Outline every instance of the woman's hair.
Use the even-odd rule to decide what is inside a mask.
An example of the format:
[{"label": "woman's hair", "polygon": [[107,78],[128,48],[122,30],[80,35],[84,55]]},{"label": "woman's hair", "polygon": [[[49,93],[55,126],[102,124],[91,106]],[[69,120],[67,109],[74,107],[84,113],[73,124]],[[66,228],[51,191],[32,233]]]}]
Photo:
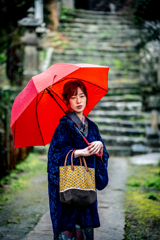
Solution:
[{"label": "woman's hair", "polygon": [[88,97],[87,90],[83,82],[79,80],[70,80],[72,81],[68,81],[67,84],[66,82],[63,88],[63,92],[62,94],[64,103],[65,101],[67,105],[69,104],[69,100],[71,97],[72,96],[78,93],[77,92],[78,87],[82,90],[87,99],[88,102]]}]

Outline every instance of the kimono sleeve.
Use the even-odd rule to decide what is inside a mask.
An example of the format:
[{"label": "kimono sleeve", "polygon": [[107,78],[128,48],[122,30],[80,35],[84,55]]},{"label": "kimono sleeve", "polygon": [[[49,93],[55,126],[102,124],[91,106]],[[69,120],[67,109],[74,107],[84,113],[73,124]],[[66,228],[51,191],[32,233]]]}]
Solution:
[{"label": "kimono sleeve", "polygon": [[106,147],[101,137],[97,126],[96,125],[97,129],[97,140],[102,142],[103,144],[103,155],[101,160],[101,157],[96,157],[96,161],[95,174],[96,184],[96,188],[99,190],[103,190],[108,184],[109,179],[108,176],[108,171],[107,166],[108,168],[108,163],[109,155],[106,149]]},{"label": "kimono sleeve", "polygon": [[[70,137],[69,131],[67,127],[67,123],[61,121],[56,129],[51,141],[48,153],[48,165],[47,170],[49,179],[51,183],[57,186],[59,186],[59,166],[62,166],[64,163],[65,157],[67,154],[71,149],[74,150],[70,143],[71,142]],[[71,152],[68,156],[67,162],[67,166],[70,162],[71,158]],[[74,154],[73,157],[74,159]]]}]

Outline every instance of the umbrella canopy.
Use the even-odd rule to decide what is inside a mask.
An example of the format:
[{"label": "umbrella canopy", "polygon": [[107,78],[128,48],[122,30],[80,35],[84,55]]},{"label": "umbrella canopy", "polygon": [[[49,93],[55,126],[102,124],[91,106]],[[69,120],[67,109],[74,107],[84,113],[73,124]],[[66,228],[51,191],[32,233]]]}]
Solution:
[{"label": "umbrella canopy", "polygon": [[51,140],[54,132],[59,123],[59,119],[63,116],[68,108],[64,102],[62,97],[63,87],[66,82],[72,80],[81,80],[85,85],[87,89],[88,97],[88,101],[87,105],[84,110],[84,115],[87,116],[88,114],[98,102],[108,91],[108,81],[107,83],[109,67],[102,66],[90,64],[78,64],[60,63],[56,63],[42,73],[32,77],[27,85],[20,93],[16,98],[13,104],[11,114],[11,125],[13,137],[15,148],[30,146],[47,145]]}]

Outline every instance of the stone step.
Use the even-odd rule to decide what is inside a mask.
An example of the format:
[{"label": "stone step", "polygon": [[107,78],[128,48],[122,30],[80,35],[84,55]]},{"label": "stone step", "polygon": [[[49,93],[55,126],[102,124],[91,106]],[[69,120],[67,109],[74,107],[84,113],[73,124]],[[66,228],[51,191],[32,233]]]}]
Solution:
[{"label": "stone step", "polygon": [[124,94],[126,95],[118,96],[104,96],[101,100],[101,102],[140,102],[142,101],[142,97],[138,95]]},{"label": "stone step", "polygon": [[128,42],[132,41],[132,43],[135,47],[137,44],[138,40],[138,36],[134,38],[135,37],[133,37],[129,39],[125,36],[121,36],[121,38],[117,37],[113,35],[114,36],[109,36],[97,34],[98,36],[96,38],[94,37],[91,38],[88,36],[89,41],[87,41],[87,36],[86,34],[82,36],[81,35],[77,35],[77,33],[72,33],[68,36],[67,37],[68,41],[72,43],[73,42],[78,45],[81,44],[86,45],[98,44],[100,41],[100,45],[103,42],[107,43],[112,46],[120,44],[125,44],[128,40]]},{"label": "stone step", "polygon": [[87,16],[91,16],[91,15],[95,17],[97,17],[97,15],[100,16],[107,16],[111,18],[115,18],[116,17],[121,18],[123,17],[123,19],[126,18],[128,18],[129,21],[129,18],[127,14],[123,13],[123,16],[122,14],[121,12],[117,12],[113,13],[105,11],[97,11],[91,10],[79,9],[75,9],[74,12],[76,14],[86,14]]},{"label": "stone step", "polygon": [[105,110],[109,111],[109,110],[130,111],[141,111],[142,107],[142,103],[140,102],[104,102],[104,99],[102,103],[101,100],[94,108],[94,110],[98,110],[97,109],[101,110]]},{"label": "stone step", "polygon": [[54,54],[58,54],[63,56],[64,55],[72,55],[76,56],[74,55],[81,56],[90,56],[94,57],[92,56],[99,57],[106,57],[104,58],[110,57],[110,55],[114,56],[115,58],[117,55],[117,58],[122,57],[128,58],[132,58],[136,56],[136,52],[132,52],[122,51],[124,52],[118,51],[108,51],[110,50],[106,51],[108,50],[103,51],[102,49],[98,49],[97,51],[90,49],[92,50],[88,50],[82,49],[82,50],[78,48],[76,49],[72,48],[68,49],[67,48],[63,50],[59,49],[55,49],[54,52]]},{"label": "stone step", "polygon": [[110,24],[110,27],[106,27],[104,26],[98,27],[100,26],[96,25],[93,27],[90,25],[85,26],[81,27],[63,27],[60,25],[58,29],[59,32],[68,33],[81,33],[82,35],[82,36],[86,34],[103,34],[105,36],[112,36],[112,34],[116,34],[118,33],[123,36],[124,35],[128,34],[130,36],[136,35],[137,37],[137,31],[136,29],[132,29],[128,27],[128,29],[126,28],[113,28]]},{"label": "stone step", "polygon": [[98,41],[99,39],[102,40],[118,42],[120,42],[128,40],[133,40],[139,39],[139,37],[138,32],[136,35],[134,32],[130,31],[129,33],[127,32],[126,34],[122,32],[118,35],[118,39],[116,33],[114,35],[113,31],[110,35],[106,32],[107,33],[98,33],[98,35],[95,31],[95,33],[89,32],[83,32],[85,33],[78,32],[74,32],[73,30],[71,31],[62,31],[63,35],[68,37],[68,38],[72,37],[72,38],[74,37],[76,41],[76,37],[78,39],[86,39],[86,42],[89,42],[89,40],[96,39]]},{"label": "stone step", "polygon": [[126,78],[122,78],[120,79],[115,79],[114,81],[110,82],[111,86],[113,85],[114,86],[116,87],[114,88],[118,87],[116,88],[123,86],[123,88],[127,87],[128,89],[130,85],[132,88],[132,84],[133,86],[138,88],[140,85],[140,80],[139,78],[135,79]]},{"label": "stone step", "polygon": [[[89,23],[91,24],[87,24],[83,22],[75,22],[73,19],[73,22],[68,22],[70,23],[65,22],[61,22],[59,26],[60,29],[64,29],[65,27],[65,29],[69,28],[69,30],[78,29],[81,31],[82,30],[86,29],[86,27],[94,29],[98,31],[103,31],[105,29],[115,29],[123,31],[124,30],[129,30],[131,29],[130,25],[126,24],[119,24],[118,22],[116,25],[114,21],[114,24],[108,23],[108,21],[106,21],[102,23],[97,22],[97,24],[93,23],[95,24]],[[133,30],[137,32],[137,29],[132,28]]]},{"label": "stone step", "polygon": [[100,132],[101,132],[101,134],[109,136],[121,136],[138,137],[144,137],[145,135],[145,128],[137,128],[121,127],[109,126],[105,125],[101,125],[98,127]]},{"label": "stone step", "polygon": [[124,94],[133,94],[131,95],[136,94],[134,95],[140,94],[140,89],[132,88],[125,89],[121,88],[114,89],[110,88],[109,83],[110,85],[110,80],[113,81],[111,80],[115,78],[119,75],[109,73],[109,77],[107,78],[109,78],[108,91],[107,95],[110,96],[118,96],[116,95],[121,96]]},{"label": "stone step", "polygon": [[[137,129],[142,127],[142,128],[146,126],[150,126],[151,122],[151,120],[150,119],[146,120],[147,119],[140,120],[142,119],[138,120],[134,121],[134,120],[115,119],[116,118],[102,118],[90,116],[88,114],[88,118],[94,122],[99,126],[104,125],[109,126],[126,127],[131,128],[135,128]],[[159,120],[158,126],[160,127],[160,122]]]},{"label": "stone step", "polygon": [[78,44],[78,48],[77,47],[77,42],[74,41],[74,39],[70,39],[68,45],[67,45],[68,47],[76,49],[83,49],[83,48],[88,50],[89,49],[95,50],[100,49],[106,49],[111,48],[111,49],[115,48],[118,51],[122,49],[128,49],[134,51],[135,51],[135,43],[130,41],[127,41],[122,43],[106,42],[102,41],[96,42],[94,40],[89,42],[90,43],[86,44],[86,41],[80,41]]},{"label": "stone step", "polygon": [[[126,68],[123,70],[126,70],[128,68],[137,69],[139,65],[138,60],[135,61],[134,59],[130,58],[129,57],[129,61],[125,61],[127,60],[123,57],[122,57],[117,60],[116,60],[114,56],[111,57],[111,54],[110,54],[109,58],[107,53],[107,57],[102,56],[94,58],[94,64],[96,64],[104,66],[109,66],[113,68],[113,67],[118,69]],[[71,63],[77,63],[84,62],[93,63],[93,58],[90,56],[76,55],[72,54],[67,55],[63,54],[64,55],[57,53],[59,54],[54,54],[54,52],[52,57],[53,61],[57,62],[61,61]]]},{"label": "stone step", "polygon": [[[60,21],[59,29],[68,40],[68,45],[59,51],[55,50],[53,57],[53,62],[59,62],[58,60],[71,63],[91,63],[110,67],[108,79],[108,87],[109,91],[101,100],[89,114],[89,119],[93,120],[99,127],[103,139],[107,147],[109,154],[117,156],[126,156],[133,155],[137,153],[143,153],[158,149],[157,143],[153,144],[146,139],[146,132],[145,127],[150,125],[151,118],[150,113],[145,113],[141,111],[142,107],[142,101],[141,92],[139,84],[139,57],[136,50],[137,42],[139,38],[139,31],[132,26],[130,20],[123,16],[118,14],[112,14],[104,12],[100,12],[81,10],[77,10],[70,16],[72,17]],[[139,146],[146,146],[142,148]]]},{"label": "stone step", "polygon": [[[94,48],[96,49],[89,47],[87,47],[75,48],[71,46],[69,47],[65,47],[63,51],[71,53],[70,52],[76,53],[81,55],[86,55],[86,53],[96,54],[96,56],[103,55],[103,56],[107,54],[113,53],[115,55],[116,52],[118,56],[119,54],[124,53],[128,58],[128,54],[130,56],[135,56],[131,53],[133,53],[133,49],[127,48],[119,48],[119,49],[115,47],[109,47],[111,46],[103,48],[98,47],[100,48]],[[134,67],[133,65],[132,67]]]},{"label": "stone step", "polygon": [[111,90],[115,90],[113,91],[119,90],[129,89],[128,90],[132,89],[140,91],[140,87],[139,80],[137,79],[133,80],[129,79],[125,81],[125,79],[118,79],[120,80],[115,80],[111,82],[109,80],[108,85],[110,89]]},{"label": "stone step", "polygon": [[131,148],[128,146],[122,146],[120,145],[116,146],[112,146],[106,145],[106,148],[110,156],[130,156],[131,154]]},{"label": "stone step", "polygon": [[78,23],[84,23],[88,25],[89,24],[105,24],[105,23],[114,25],[119,24],[131,25],[130,26],[132,25],[131,21],[129,21],[126,19],[119,17],[114,17],[114,18],[110,16],[105,16],[104,18],[100,17],[97,17],[97,16],[93,18],[90,18],[90,16],[88,16],[84,18],[82,17],[84,16],[80,16],[76,15],[78,16],[74,16],[74,18],[71,18],[69,17],[65,19],[60,18],[60,23],[64,22],[65,23],[75,22]]},{"label": "stone step", "polygon": [[[135,83],[130,81],[130,83],[122,83],[120,82],[116,84],[115,85],[114,81],[110,82],[109,80],[108,85],[109,89],[112,91],[119,91],[117,90],[123,91],[124,89],[129,90],[131,89],[136,91],[140,91],[140,87],[138,86],[139,82],[137,82]],[[132,97],[134,97],[133,95]]]},{"label": "stone step", "polygon": [[142,137],[137,137],[121,136],[109,136],[102,134],[101,135],[101,136],[103,140],[106,145],[115,146],[117,145],[126,146],[124,147],[129,146],[129,147],[132,146],[134,144],[146,144],[146,138]]},{"label": "stone step", "polygon": [[91,52],[92,53],[96,51],[96,52],[101,53],[128,53],[133,52],[133,49],[129,48],[131,47],[127,48],[128,47],[124,48],[124,47],[119,48],[108,46],[101,48],[103,47],[96,47],[94,48],[86,45],[86,47],[84,44],[84,46],[80,48],[81,47],[76,48],[72,46],[68,46],[64,48],[66,49],[63,50],[67,51],[80,52],[85,53],[87,50],[87,52]]},{"label": "stone step", "polygon": [[[119,71],[116,69],[112,69],[114,68],[110,69],[108,79],[110,80],[114,80],[119,78],[119,79],[123,77],[127,78],[134,79],[139,77],[139,72],[130,70],[130,69],[123,70],[119,70]],[[131,88],[128,92],[129,93],[140,93],[140,89],[137,89],[136,92],[134,88],[133,91]],[[114,96],[116,94],[121,94],[119,90],[116,91],[118,92],[113,92]],[[123,89],[123,93],[127,93],[127,89]]]},{"label": "stone step", "polygon": [[149,153],[154,152],[159,152],[159,148],[155,147],[149,148],[151,147],[146,147],[145,145],[141,144],[134,144],[134,149],[131,145],[131,147],[127,146],[125,147],[121,145],[115,146],[110,146],[106,145],[106,148],[108,152],[110,155],[111,156],[131,156]]},{"label": "stone step", "polygon": [[150,114],[141,112],[142,111],[115,111],[99,110],[93,110],[89,113],[89,117],[95,117],[93,116],[100,118],[119,118],[119,120],[123,118],[124,119],[129,120],[127,119],[131,120],[146,119],[150,119]]},{"label": "stone step", "polygon": [[159,152],[159,148],[157,147],[149,147],[144,144],[133,144],[131,147],[131,155],[138,155],[148,153],[155,152]]}]

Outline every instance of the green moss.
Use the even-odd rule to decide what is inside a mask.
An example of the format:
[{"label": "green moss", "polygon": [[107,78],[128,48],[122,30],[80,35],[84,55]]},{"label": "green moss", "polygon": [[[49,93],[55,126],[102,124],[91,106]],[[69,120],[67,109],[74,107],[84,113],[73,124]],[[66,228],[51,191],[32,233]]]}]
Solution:
[{"label": "green moss", "polygon": [[79,53],[83,52],[83,50],[79,48],[75,48],[74,51],[75,53]]},{"label": "green moss", "polygon": [[129,170],[130,173],[128,177],[127,186],[127,191],[125,197],[125,215],[126,219],[125,232],[125,239],[155,239],[153,240],[159,239],[160,229],[159,225],[160,221],[160,213],[159,215],[160,209],[160,187],[159,183],[160,179],[159,170],[158,166],[148,165],[144,166],[140,166],[130,165]]},{"label": "green moss", "polygon": [[113,63],[114,65],[117,69],[118,70],[122,69],[122,64],[121,60],[117,59],[113,60]]},{"label": "green moss", "polygon": [[128,118],[130,119],[129,120],[133,121],[137,118],[133,116]]},{"label": "green moss", "polygon": [[40,160],[38,160],[34,157],[37,155],[30,153],[29,155],[24,162],[19,163],[16,167],[16,169],[11,171],[10,175],[3,178],[0,181],[1,186],[3,186],[0,197],[0,204],[1,206],[6,203],[13,201],[16,194],[15,193],[30,186],[32,183],[31,178],[32,178],[36,175],[40,175],[40,176],[45,174],[47,170],[46,167],[47,167],[45,162]]}]

